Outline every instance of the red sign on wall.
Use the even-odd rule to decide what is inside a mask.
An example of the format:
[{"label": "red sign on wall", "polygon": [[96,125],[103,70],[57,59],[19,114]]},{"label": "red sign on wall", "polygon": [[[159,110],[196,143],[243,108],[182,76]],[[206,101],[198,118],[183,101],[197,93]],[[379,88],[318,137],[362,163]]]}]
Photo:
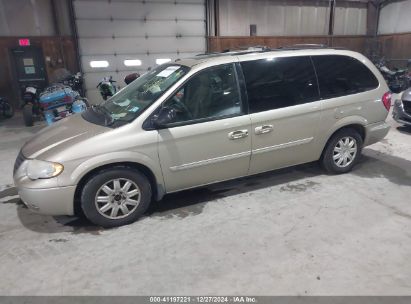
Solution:
[{"label": "red sign on wall", "polygon": [[22,46],[30,46],[30,40],[28,39],[19,39],[19,45]]}]

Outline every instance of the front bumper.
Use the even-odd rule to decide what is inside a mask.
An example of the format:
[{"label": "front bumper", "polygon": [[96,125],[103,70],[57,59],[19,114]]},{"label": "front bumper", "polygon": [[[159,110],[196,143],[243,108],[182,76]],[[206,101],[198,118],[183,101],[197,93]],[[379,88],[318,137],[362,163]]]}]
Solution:
[{"label": "front bumper", "polygon": [[26,174],[27,160],[20,150],[20,152],[15,162],[13,176],[15,185],[21,199],[29,209],[37,213],[49,215],[74,215],[74,198],[76,189],[76,185],[68,186],[60,186],[57,178],[31,180]]},{"label": "front bumper", "polygon": [[411,126],[411,115],[406,112],[405,111],[403,105],[401,101],[397,100],[394,104],[393,111],[393,119],[399,123],[402,124],[406,125]]},{"label": "front bumper", "polygon": [[74,186],[63,187],[43,189],[34,189],[21,187],[17,186],[19,196],[28,208],[37,213],[49,215],[74,215],[74,196],[76,187]]}]

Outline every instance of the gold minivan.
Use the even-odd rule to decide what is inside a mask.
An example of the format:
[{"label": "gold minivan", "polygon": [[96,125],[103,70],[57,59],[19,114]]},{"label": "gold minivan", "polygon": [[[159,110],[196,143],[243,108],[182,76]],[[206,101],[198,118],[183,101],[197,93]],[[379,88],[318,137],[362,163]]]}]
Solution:
[{"label": "gold minivan", "polygon": [[21,198],[30,209],[40,213],[52,215],[72,215],[81,212],[94,224],[110,227],[131,223],[144,213],[152,201],[158,201],[168,193],[318,160],[329,173],[344,173],[350,171],[358,159],[362,148],[383,139],[390,128],[385,122],[391,102],[391,95],[382,76],[368,59],[356,52],[329,48],[291,48],[274,50],[252,50],[205,55],[161,65],[145,74],[103,103],[93,106],[84,113],[72,116],[44,129],[24,145],[17,158],[14,169],[14,180]]}]

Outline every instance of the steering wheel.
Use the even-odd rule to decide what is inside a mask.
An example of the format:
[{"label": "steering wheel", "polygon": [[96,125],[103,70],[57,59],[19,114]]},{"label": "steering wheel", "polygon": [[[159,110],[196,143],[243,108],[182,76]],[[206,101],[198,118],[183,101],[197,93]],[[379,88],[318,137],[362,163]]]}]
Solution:
[{"label": "steering wheel", "polygon": [[189,120],[193,119],[193,116],[191,112],[186,105],[175,97],[173,97],[173,98],[169,105],[167,106],[174,108],[178,113],[182,113],[186,115]]}]

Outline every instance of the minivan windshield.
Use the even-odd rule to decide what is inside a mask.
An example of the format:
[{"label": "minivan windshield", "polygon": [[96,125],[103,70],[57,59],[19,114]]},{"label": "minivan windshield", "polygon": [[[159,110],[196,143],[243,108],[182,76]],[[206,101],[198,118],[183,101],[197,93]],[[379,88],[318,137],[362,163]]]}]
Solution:
[{"label": "minivan windshield", "polygon": [[107,116],[106,124],[108,125],[128,123],[137,117],[148,107],[161,96],[190,70],[188,67],[176,64],[168,64],[164,65],[161,65],[138,78],[129,85],[110,98],[99,105],[92,107],[93,112]]}]

